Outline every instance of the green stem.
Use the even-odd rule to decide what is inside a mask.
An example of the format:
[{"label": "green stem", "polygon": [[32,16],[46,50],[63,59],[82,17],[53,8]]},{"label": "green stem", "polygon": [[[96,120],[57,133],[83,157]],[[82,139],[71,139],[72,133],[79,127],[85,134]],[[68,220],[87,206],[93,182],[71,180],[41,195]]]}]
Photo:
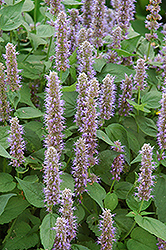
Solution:
[{"label": "green stem", "polygon": [[116,180],[114,179],[111,185],[110,190],[110,194],[111,192],[113,187]]},{"label": "green stem", "polygon": [[[51,47],[52,42],[52,38],[51,36],[48,49],[46,57],[46,61],[48,61],[49,57],[49,55]],[[46,65],[44,65],[43,74],[45,73]]]},{"label": "green stem", "polygon": [[17,217],[13,222],[8,232],[8,233],[4,239],[2,243],[4,244],[9,238],[10,237],[14,226],[17,220]]},{"label": "green stem", "polygon": [[32,52],[33,52],[34,48],[31,49],[31,50],[24,59],[23,62],[27,59]]},{"label": "green stem", "polygon": [[10,43],[12,43],[13,35],[12,31],[10,31]]},{"label": "green stem", "polygon": [[36,35],[36,29],[37,15],[37,0],[35,0],[35,4],[34,15],[34,32]]},{"label": "green stem", "polygon": [[82,201],[81,200],[81,204],[86,211],[90,214],[91,214],[91,213],[88,208],[84,205]]},{"label": "green stem", "polygon": [[138,211],[138,213],[140,213],[143,206],[144,200],[142,199],[140,207]]},{"label": "green stem", "polygon": [[123,237],[121,241],[123,241],[131,232],[134,228],[136,224],[135,220],[134,222],[127,234]]}]

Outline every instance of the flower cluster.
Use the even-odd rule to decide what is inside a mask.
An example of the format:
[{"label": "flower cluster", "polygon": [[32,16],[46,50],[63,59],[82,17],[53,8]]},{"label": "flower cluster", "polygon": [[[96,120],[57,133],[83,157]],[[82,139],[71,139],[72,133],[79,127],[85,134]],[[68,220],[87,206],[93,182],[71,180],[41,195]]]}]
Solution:
[{"label": "flower cluster", "polygon": [[55,52],[56,67],[58,71],[65,71],[68,67],[69,69],[69,62],[68,58],[69,54],[69,43],[67,37],[68,31],[67,22],[67,18],[65,12],[61,11],[58,15],[57,19],[56,28],[57,32],[56,33],[56,54]]},{"label": "flower cluster", "polygon": [[93,51],[93,47],[88,41],[84,41],[80,46],[79,48],[78,61],[78,69],[81,74],[83,72],[87,74],[88,78],[88,79],[92,79],[94,77],[95,73],[94,69],[93,71],[93,66],[92,66],[94,62]]},{"label": "flower cluster", "polygon": [[69,10],[70,17],[69,18],[69,25],[68,40],[70,41],[69,45],[70,43],[70,51],[71,53],[77,48],[78,44],[78,32],[80,28],[79,20],[80,22],[79,10],[75,9],[70,9],[72,10]]},{"label": "flower cluster", "polygon": [[46,109],[45,119],[46,127],[48,131],[48,134],[46,140],[45,140],[47,148],[53,146],[57,151],[60,155],[63,148],[63,136],[62,132],[64,128],[63,106],[64,104],[63,100],[61,100],[62,93],[61,92],[60,82],[58,78],[58,76],[56,72],[50,72],[50,76],[47,76],[48,83],[46,89],[47,94],[46,95],[46,99],[45,103]]},{"label": "flower cluster", "polygon": [[163,239],[158,238],[158,241],[157,245],[159,250],[165,250],[166,248],[166,241],[162,240]]},{"label": "flower cluster", "polygon": [[[80,46],[83,42],[87,41],[91,44],[93,44],[93,36],[92,38],[93,30],[91,28],[85,29],[87,28],[81,28],[78,33],[78,45]],[[78,53],[79,55],[79,51],[78,49]]]},{"label": "flower cluster", "polygon": [[4,68],[5,68],[3,64],[1,62],[0,65],[0,121],[6,122],[4,121],[9,121],[10,117],[11,110],[9,102],[7,100],[7,89],[5,77]]},{"label": "flower cluster", "polygon": [[75,146],[76,144],[75,152],[76,156],[73,162],[73,164],[74,164],[72,173],[75,180],[75,190],[76,196],[77,196],[81,195],[85,190],[86,192],[86,188],[88,176],[88,165],[89,167],[88,160],[88,153],[87,146],[85,143],[85,139],[81,138],[79,138],[76,143]]},{"label": "flower cluster", "polygon": [[118,109],[119,107],[119,115],[123,116],[127,116],[132,109],[132,107],[127,101],[127,99],[131,100],[132,98],[133,85],[132,82],[132,75],[128,76],[129,75],[125,74],[125,80],[123,80],[121,86],[122,94],[120,95]]},{"label": "flower cluster", "polygon": [[57,15],[61,10],[61,0],[50,0],[50,13],[53,15]]},{"label": "flower cluster", "polygon": [[114,77],[109,74],[107,74],[105,78],[102,80],[103,84],[101,85],[100,98],[100,116],[103,123],[104,119],[106,120],[109,120],[113,114],[114,109],[115,105],[114,106],[115,100],[115,91],[116,85],[115,87],[114,81],[115,77]]},{"label": "flower cluster", "polygon": [[4,56],[6,60],[6,64],[7,70],[6,69],[7,75],[7,83],[12,91],[20,90],[18,89],[21,88],[20,80],[20,76],[18,74],[20,71],[19,72],[17,64],[16,55],[19,53],[17,52],[16,51],[15,47],[12,43],[8,43],[6,46],[6,55],[4,55]]},{"label": "flower cluster", "polygon": [[166,149],[166,124],[165,126],[166,122],[166,91],[164,91],[162,95],[162,98],[160,102],[161,102],[161,108],[159,114],[158,123],[157,121],[158,130],[157,139],[159,146],[160,149],[162,150]]},{"label": "flower cluster", "polygon": [[105,17],[107,25],[105,26],[106,30],[105,31],[106,34],[111,35],[113,28],[115,25],[115,11],[113,9],[107,8],[106,7],[106,11],[105,16],[107,17]]},{"label": "flower cluster", "polygon": [[[116,157],[115,158],[112,164],[111,169],[110,171],[113,176],[112,179],[115,180],[119,181],[120,179],[120,174],[123,170],[123,166],[125,161],[124,158],[124,154],[120,154]],[[115,141],[114,144],[115,144],[119,147],[113,146],[112,145],[112,149],[115,151],[120,152],[124,152],[124,146],[122,146],[120,141],[118,140],[119,141]]]},{"label": "flower cluster", "polygon": [[46,207],[47,207],[47,211],[52,212],[52,207],[55,205],[60,203],[60,176],[61,172],[59,171],[60,165],[59,160],[59,156],[56,149],[53,147],[49,147],[46,151],[45,155],[44,168],[44,180],[45,186],[44,190]]},{"label": "flower cluster", "polygon": [[158,23],[158,20],[161,20],[162,18],[160,14],[159,15],[160,8],[159,4],[163,2],[160,0],[150,0],[149,5],[145,7],[147,11],[150,11],[150,14],[146,16],[145,27],[149,29],[150,31],[150,33],[145,34],[147,40],[149,41],[153,41],[153,40],[158,38],[156,31],[156,30],[162,25]]},{"label": "flower cluster", "polygon": [[103,212],[101,216],[102,220],[100,222],[100,226],[99,228],[102,233],[100,237],[98,238],[98,242],[101,246],[100,250],[112,250],[113,248],[113,246],[116,240],[116,228],[114,227],[114,223],[113,219],[114,215],[112,215],[109,209],[104,209]]},{"label": "flower cluster", "polygon": [[92,24],[94,12],[94,1],[92,0],[82,0],[83,5],[82,6],[81,11],[82,9],[82,21],[81,19],[83,27],[88,28],[86,29],[91,28],[92,28]]},{"label": "flower cluster", "polygon": [[67,239],[69,242],[74,238],[76,237],[76,219],[74,215],[73,214],[73,210],[74,210],[73,206],[72,193],[70,189],[65,188],[62,193],[61,204],[60,213],[61,211],[62,216],[67,222]]},{"label": "flower cluster", "polygon": [[109,46],[110,50],[109,48],[107,58],[110,63],[115,63],[115,62],[119,64],[120,62],[121,64],[121,58],[114,49],[120,49],[121,47],[121,43],[120,45],[122,38],[122,29],[119,27],[115,28],[112,32],[112,42]]},{"label": "flower cluster", "polygon": [[141,173],[139,173],[139,177],[137,181],[139,184],[138,188],[137,186],[138,193],[134,194],[138,196],[140,200],[144,200],[148,201],[151,197],[154,197],[151,194],[152,190],[152,186],[154,186],[154,182],[153,180],[155,177],[151,175],[154,168],[155,168],[152,156],[153,147],[150,146],[150,144],[144,144],[141,149],[140,153],[142,157],[141,163],[141,167],[140,169]]},{"label": "flower cluster", "polygon": [[135,76],[134,77],[134,81],[135,87],[137,90],[141,90],[145,89],[145,88],[147,84],[145,81],[145,78],[147,78],[146,69],[147,67],[145,65],[145,60],[140,58],[140,59],[137,60],[137,65],[135,66],[136,72]]},{"label": "flower cluster", "polygon": [[106,25],[106,13],[105,0],[96,0],[94,4],[94,14],[92,22],[93,34],[93,42],[94,46],[98,48],[102,46],[103,44],[103,39],[105,35]]},{"label": "flower cluster", "polygon": [[23,126],[19,124],[19,121],[17,117],[15,117],[10,120],[11,127],[10,125],[10,129],[9,141],[10,149],[10,155],[17,159],[11,159],[11,165],[14,167],[20,167],[24,162],[24,154],[25,144],[24,140],[22,136],[24,132],[23,131]]}]

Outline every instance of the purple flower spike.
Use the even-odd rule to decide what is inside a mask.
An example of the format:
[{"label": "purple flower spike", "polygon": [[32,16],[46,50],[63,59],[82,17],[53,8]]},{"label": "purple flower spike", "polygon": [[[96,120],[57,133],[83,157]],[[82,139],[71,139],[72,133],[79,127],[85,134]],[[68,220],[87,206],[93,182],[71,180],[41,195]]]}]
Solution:
[{"label": "purple flower spike", "polygon": [[134,194],[138,196],[140,200],[144,200],[148,201],[151,197],[154,197],[151,194],[152,190],[152,186],[154,186],[154,181],[152,180],[156,177],[152,176],[152,174],[153,169],[155,169],[155,168],[152,156],[153,147],[150,146],[150,144],[144,144],[142,148],[141,149],[140,153],[142,157],[141,163],[141,167],[140,169],[141,173],[139,173],[139,177],[138,180],[139,186],[137,187],[138,193]]},{"label": "purple flower spike", "polygon": [[68,227],[66,219],[62,217],[63,218],[59,217],[58,217],[56,221],[56,223],[55,228],[52,228],[56,230],[56,235],[54,245],[52,249],[53,250],[67,250],[71,249],[71,246],[69,240],[67,239],[68,231]]},{"label": "purple flower spike", "polygon": [[130,114],[128,113],[132,110],[132,106],[127,102],[127,99],[132,100],[133,83],[132,79],[132,75],[128,76],[129,75],[125,74],[125,80],[123,80],[121,85],[122,95],[121,93],[118,103],[119,101],[119,107],[118,105],[119,111],[119,115],[122,116],[126,116]]},{"label": "purple flower spike", "polygon": [[159,5],[160,4],[163,2],[160,0],[150,0],[148,6],[146,6],[146,10],[151,12],[150,13],[150,14],[146,16],[145,27],[149,29],[150,31],[150,33],[146,33],[145,36],[147,40],[152,42],[153,40],[158,38],[156,31],[162,25],[158,23],[159,22],[157,21],[162,19],[161,15],[159,15],[159,12],[161,9]]},{"label": "purple flower spike", "polygon": [[89,167],[88,160],[88,151],[87,146],[85,143],[85,139],[81,138],[79,138],[76,143],[76,147],[75,152],[76,156],[73,162],[73,164],[74,164],[72,173],[75,180],[75,190],[76,196],[80,196],[85,190],[86,192],[86,188],[88,176],[88,165]]},{"label": "purple flower spike", "polygon": [[159,145],[159,148],[162,150],[166,149],[166,91],[164,91],[162,95],[162,98],[160,102],[161,104],[161,109],[159,113],[159,116],[157,124],[158,128],[157,140]]},{"label": "purple flower spike", "polygon": [[113,9],[107,8],[106,11],[105,16],[106,14],[106,24],[107,22],[105,33],[109,35],[111,35],[113,28],[115,25],[115,11]]},{"label": "purple flower spike", "polygon": [[45,105],[46,109],[45,122],[48,133],[46,140],[45,140],[47,148],[51,146],[53,146],[57,151],[59,155],[60,155],[63,149],[63,134],[62,132],[64,128],[63,106],[64,104],[63,100],[61,98],[62,94],[61,91],[60,82],[58,78],[58,76],[56,72],[50,72],[50,76],[47,76],[48,82],[46,89],[47,94],[46,95]]},{"label": "purple flower spike", "polygon": [[103,39],[105,35],[106,25],[106,11],[105,0],[96,0],[94,4],[94,13],[92,25],[93,33],[93,42],[94,46],[98,48],[102,46],[103,44]]},{"label": "purple flower spike", "polygon": [[92,0],[82,0],[83,5],[82,6],[81,11],[82,9],[82,23],[83,27],[88,28],[92,28],[92,24],[94,12],[94,1]]},{"label": "purple flower spike", "polygon": [[70,189],[65,188],[62,193],[62,197],[61,201],[62,207],[61,205],[60,211],[62,215],[62,216],[67,222],[67,227],[68,225],[67,232],[67,239],[69,242],[74,238],[76,237],[76,219],[74,215],[73,214],[73,210],[74,210],[73,206],[72,193]]},{"label": "purple flower spike", "polygon": [[113,248],[113,246],[116,241],[116,228],[114,227],[114,223],[113,219],[114,215],[112,215],[109,209],[104,209],[103,212],[101,216],[102,220],[101,219],[99,226],[100,224],[100,230],[102,233],[100,237],[98,238],[98,242],[101,246],[100,250],[112,250]]},{"label": "purple flower spike", "polygon": [[122,33],[122,29],[119,27],[115,28],[112,32],[112,43],[108,46],[110,49],[109,48],[107,58],[110,63],[116,63],[120,64],[121,62],[121,57],[119,56],[118,55],[116,51],[114,50],[116,49],[120,49],[121,47]]},{"label": "purple flower spike", "polygon": [[157,245],[159,250],[165,250],[166,248],[166,241],[162,240],[163,239],[158,238],[158,241]]},{"label": "purple flower spike", "polygon": [[69,20],[69,30],[68,39],[70,42],[70,51],[71,53],[77,48],[78,44],[78,32],[80,28],[80,21],[79,10],[75,9],[70,9],[72,10],[69,10],[70,15]]},{"label": "purple flower spike", "polygon": [[56,33],[56,51],[55,55],[56,63],[56,67],[58,71],[66,71],[67,68],[69,68],[69,58],[68,60],[69,54],[69,43],[67,38],[68,30],[68,25],[66,16],[65,12],[61,11],[58,15],[57,19],[56,28],[57,32]]},{"label": "purple flower spike", "polygon": [[145,82],[145,78],[147,78],[146,70],[147,68],[145,65],[145,60],[140,58],[140,59],[137,60],[137,64],[135,68],[136,69],[136,73],[134,77],[134,81],[135,87],[137,90],[141,89],[139,90],[144,90],[147,85],[146,80]]},{"label": "purple flower spike", "polygon": [[24,132],[23,131],[23,126],[21,125],[19,125],[19,121],[17,117],[15,117],[10,120],[11,127],[10,125],[10,129],[9,136],[10,154],[11,156],[17,158],[15,159],[11,159],[11,165],[14,167],[20,167],[24,162],[24,155],[25,143],[22,136]]},{"label": "purple flower spike", "polygon": [[50,2],[50,13],[53,15],[57,15],[61,10],[61,0],[50,0],[49,4]]},{"label": "purple flower spike", "polygon": [[114,77],[109,74],[107,74],[105,78],[103,80],[103,84],[101,85],[101,89],[100,94],[101,92],[100,101],[100,115],[102,122],[105,120],[109,120],[114,113],[114,109],[115,105],[114,106],[115,100],[115,91],[116,85],[115,87],[114,81],[115,77]]},{"label": "purple flower spike", "polygon": [[53,147],[49,147],[46,152],[45,154],[44,169],[44,180],[45,186],[44,190],[45,196],[45,201],[47,209],[47,211],[52,212],[52,207],[55,205],[60,203],[60,183],[61,181],[59,175],[60,177],[61,172],[59,171],[60,165],[59,160],[59,156],[55,148]]},{"label": "purple flower spike", "polygon": [[94,62],[93,51],[93,46],[87,41],[86,41],[82,43],[79,48],[78,61],[78,65],[79,63],[78,69],[80,73],[86,73],[88,77],[88,79],[92,79],[94,77],[95,73],[94,69],[93,71],[93,66],[92,66]]},{"label": "purple flower spike", "polygon": [[0,64],[0,121],[7,122],[5,121],[9,121],[11,116],[10,117],[11,110],[9,102],[7,100],[7,89],[5,77],[4,68],[5,68],[3,64],[1,62]]},{"label": "purple flower spike", "polygon": [[4,55],[5,60],[6,58],[6,63],[7,71],[6,69],[7,75],[7,83],[12,91],[20,90],[18,89],[21,88],[20,77],[18,74],[20,71],[18,68],[17,63],[16,56],[18,53],[17,51],[16,53],[15,46],[13,44],[9,43],[6,46],[6,55]]},{"label": "purple flower spike", "polygon": [[[115,180],[119,181],[120,179],[120,174],[123,170],[123,166],[125,161],[124,158],[124,154],[121,154],[116,157],[115,158],[113,162],[111,167],[111,171],[110,171],[113,176],[112,179]],[[122,146],[120,141],[119,140],[114,142],[118,147],[112,146],[112,149],[115,151],[120,152],[124,152],[124,146]]]}]

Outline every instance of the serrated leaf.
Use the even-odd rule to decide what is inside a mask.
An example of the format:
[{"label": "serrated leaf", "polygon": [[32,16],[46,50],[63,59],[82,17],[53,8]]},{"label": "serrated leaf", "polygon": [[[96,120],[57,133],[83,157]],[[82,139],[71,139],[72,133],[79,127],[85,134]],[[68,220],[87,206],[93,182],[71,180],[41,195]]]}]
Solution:
[{"label": "serrated leaf", "polygon": [[37,118],[43,116],[43,114],[39,109],[30,107],[25,107],[17,109],[17,111],[13,114],[16,116],[21,119],[26,119]]},{"label": "serrated leaf", "polygon": [[99,230],[99,216],[96,214],[92,214],[88,216],[86,221],[88,225],[88,226],[97,237],[101,235],[101,232]]},{"label": "serrated leaf", "polygon": [[103,201],[106,195],[106,192],[104,188],[99,184],[95,182],[95,184],[94,182],[91,186],[88,182],[87,187],[88,192],[87,190],[87,192],[91,198],[95,200],[101,208],[105,207],[103,205]]},{"label": "serrated leaf", "polygon": [[2,156],[2,157],[10,159],[14,157],[10,156],[10,154],[5,150],[1,144],[0,145],[0,156]]},{"label": "serrated leaf", "polygon": [[0,196],[0,216],[4,211],[6,206],[9,200],[12,196],[16,196],[17,195],[12,193],[10,194],[5,194]]},{"label": "serrated leaf", "polygon": [[13,178],[10,174],[6,173],[0,173],[0,192],[8,192],[13,190],[16,186],[16,184],[13,180]]},{"label": "serrated leaf", "polygon": [[60,185],[61,192],[62,191],[66,188],[68,188],[72,191],[70,192],[74,192],[74,180],[71,175],[67,173],[63,173],[60,177],[60,178],[62,181]]},{"label": "serrated leaf", "polygon": [[117,207],[118,203],[118,198],[116,194],[114,193],[109,193],[111,192],[107,193],[107,194],[104,200],[104,204],[105,208],[110,209],[112,211]]},{"label": "serrated leaf", "polygon": [[144,116],[135,116],[136,123],[137,123],[139,127],[145,134],[150,136],[155,137],[157,136],[157,127],[153,120]]},{"label": "serrated leaf", "polygon": [[38,36],[42,38],[50,37],[54,35],[55,33],[55,28],[49,25],[40,25],[36,27],[37,36]]}]

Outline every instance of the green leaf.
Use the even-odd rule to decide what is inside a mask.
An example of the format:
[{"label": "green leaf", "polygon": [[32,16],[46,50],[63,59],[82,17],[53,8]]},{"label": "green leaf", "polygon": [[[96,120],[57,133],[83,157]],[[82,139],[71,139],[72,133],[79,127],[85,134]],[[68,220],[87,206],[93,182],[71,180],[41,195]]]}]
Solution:
[{"label": "green leaf", "polygon": [[74,216],[76,217],[77,223],[78,225],[79,223],[80,222],[84,219],[85,215],[85,211],[81,205],[77,205],[76,209],[74,211]]},{"label": "green leaf", "polygon": [[114,193],[109,193],[111,192],[107,193],[107,194],[104,200],[104,204],[105,208],[110,209],[112,211],[117,207],[118,203],[118,198],[116,194]]},{"label": "green leaf", "polygon": [[128,250],[157,250],[158,248],[156,244],[157,244],[157,242],[156,238],[152,235],[148,233],[148,232],[141,228],[138,227],[134,229],[131,234],[131,238],[127,243]]},{"label": "green leaf", "polygon": [[8,92],[8,97],[10,101],[10,102],[12,105],[12,107],[13,105],[16,110],[18,104],[20,100],[20,93],[18,91],[14,92],[13,93],[10,89]]},{"label": "green leaf", "polygon": [[99,58],[101,59],[95,59],[95,63],[93,65],[94,70],[98,72],[101,72],[102,68],[106,65],[106,60],[103,58]]},{"label": "green leaf", "polygon": [[166,175],[162,174],[159,175],[157,179],[157,183],[155,184],[154,191],[154,197],[155,205],[157,209],[158,219],[164,223],[166,223],[166,197],[165,199],[166,195]]},{"label": "green leaf", "polygon": [[29,203],[33,205],[34,206],[39,208],[44,207],[44,195],[43,191],[44,187],[42,183],[35,183],[27,181],[24,181],[16,177],[15,177],[24,192],[25,196]]},{"label": "green leaf", "polygon": [[117,226],[120,230],[122,232],[128,232],[133,224],[133,219],[126,216],[128,214],[128,210],[126,209],[117,209],[113,212],[115,213],[115,217],[114,218]]},{"label": "green leaf", "polygon": [[75,244],[72,244],[71,249],[74,250],[90,250],[90,249],[84,246]]},{"label": "green leaf", "polygon": [[37,49],[39,45],[44,45],[48,43],[43,39],[36,35],[37,34],[31,33],[29,31],[28,36],[28,37],[30,40],[34,49],[36,50]]},{"label": "green leaf", "polygon": [[16,186],[16,184],[13,180],[13,178],[10,174],[6,173],[0,173],[0,192],[8,192],[13,190]]},{"label": "green leaf", "polygon": [[51,250],[53,246],[56,234],[56,230],[51,229],[55,226],[56,220],[58,216],[59,215],[52,213],[48,213],[50,214],[47,214],[44,218],[40,227],[40,234],[41,242],[44,247],[44,249],[46,249]]},{"label": "green leaf", "polygon": [[89,191],[87,191],[90,197],[97,202],[97,203],[101,208],[105,207],[103,205],[103,200],[105,199],[106,193],[105,189],[99,184],[95,182],[95,184],[94,182],[91,186],[88,182],[87,186],[87,190]]},{"label": "green leaf", "polygon": [[65,5],[82,5],[82,3],[75,0],[64,0],[61,2]]},{"label": "green leaf", "polygon": [[40,77],[40,75],[43,71],[43,66],[45,66],[41,63],[30,63],[27,61],[23,62],[19,62],[18,65],[19,69],[23,69],[22,70],[20,73],[23,77],[31,79],[39,79]]},{"label": "green leaf", "polygon": [[76,100],[78,95],[79,94],[75,91],[71,92],[63,92],[63,98],[65,102],[65,116],[66,118],[70,117],[74,115],[76,111],[75,106],[76,108]]},{"label": "green leaf", "polygon": [[22,12],[29,12],[33,10],[35,6],[33,2],[34,1],[29,0],[25,0],[25,1],[22,8]]},{"label": "green leaf", "polygon": [[76,83],[73,84],[69,86],[63,86],[62,89],[63,92],[71,92],[76,91]]},{"label": "green leaf", "polygon": [[126,199],[128,193],[132,187],[133,185],[131,183],[127,182],[121,182],[117,183],[114,187],[114,191],[116,195],[117,195],[119,199]]},{"label": "green leaf", "polygon": [[137,123],[139,127],[145,134],[150,136],[155,137],[157,136],[157,127],[153,120],[149,118],[142,116],[135,116],[136,123]]},{"label": "green leaf", "polygon": [[106,134],[101,130],[97,130],[97,138],[98,138],[102,140],[108,144],[112,146],[116,146],[117,145],[113,143],[110,139],[107,134]]},{"label": "green leaf", "polygon": [[158,91],[151,91],[142,96],[141,101],[143,103],[145,103],[147,108],[151,108],[156,109],[160,107],[162,105],[158,102],[160,102],[162,95],[162,93]]},{"label": "green leaf", "polygon": [[14,228],[14,229],[11,236],[6,242],[5,246],[4,246],[3,250],[7,249],[10,250],[17,250],[17,249],[21,250],[28,249],[32,247],[36,247],[34,246],[38,243],[39,239],[37,234],[32,232],[31,230],[32,230],[30,226],[26,222],[22,221]]},{"label": "green leaf", "polygon": [[4,211],[0,217],[0,224],[8,223],[10,222],[25,210],[30,204],[25,200],[24,201],[22,196],[20,197],[12,197],[7,204]]},{"label": "green leaf", "polygon": [[39,109],[30,107],[25,107],[17,109],[17,111],[13,114],[16,116],[21,119],[26,119],[37,118],[43,116],[43,114]]},{"label": "green leaf", "polygon": [[[130,209],[134,211],[138,211],[141,205],[141,202],[137,196],[135,196],[135,191],[134,189],[130,191],[127,196],[126,201],[126,202]],[[150,205],[152,200],[151,199],[148,201],[144,201],[141,211],[147,209]]]},{"label": "green leaf", "polygon": [[99,230],[99,223],[98,225],[99,221],[99,216],[96,214],[92,214],[88,216],[86,221],[90,230],[94,233],[97,237],[101,235],[101,232]]},{"label": "green leaf", "polygon": [[50,37],[54,35],[55,33],[55,28],[49,25],[40,25],[36,27],[37,36],[43,38]]},{"label": "green leaf", "polygon": [[[126,51],[122,49],[115,49],[116,53],[117,51],[118,56],[122,56],[126,57],[133,56],[133,54]],[[134,56],[135,56],[135,55],[134,54]]]},{"label": "green leaf", "polygon": [[24,4],[24,0],[20,2],[13,5],[3,7],[0,11],[0,26],[3,31],[8,31],[16,29],[22,24],[22,18],[21,14],[23,5]]},{"label": "green leaf", "polygon": [[115,141],[119,140],[124,147],[125,155],[126,155],[126,159],[129,163],[130,161],[130,153],[128,140],[127,133],[126,129],[121,125],[117,123],[113,123],[111,124],[105,129],[106,133],[111,140],[114,141]]},{"label": "green leaf", "polygon": [[23,103],[24,103],[34,108],[35,108],[35,107],[31,100],[31,95],[30,90],[28,86],[29,85],[23,84],[20,90],[20,96],[21,94],[20,102]]},{"label": "green leaf", "polygon": [[114,76],[115,76],[115,82],[121,82],[124,78],[125,80],[125,72],[128,75],[135,74],[135,71],[130,69],[127,67],[122,65],[110,63],[109,63],[102,69],[101,73],[97,74],[97,76],[99,79],[99,81],[102,81],[103,79],[108,73]]},{"label": "green leaf", "polygon": [[9,200],[12,196],[16,196],[17,195],[12,193],[10,194],[5,194],[0,196],[0,216],[4,211],[6,206]]},{"label": "green leaf", "polygon": [[24,136],[26,141],[26,149],[31,152],[37,151],[42,148],[42,144],[40,139],[36,132],[30,129],[26,126],[25,128],[24,126],[24,132],[25,132]]},{"label": "green leaf", "polygon": [[60,188],[62,192],[65,188],[69,188],[71,191],[72,192],[74,193],[74,180],[71,175],[67,173],[63,173],[60,177],[62,180],[61,185],[60,183]]},{"label": "green leaf", "polygon": [[12,158],[14,157],[11,157],[9,153],[5,150],[1,144],[0,145],[0,156],[11,159]]},{"label": "green leaf", "polygon": [[143,217],[140,215],[136,215],[135,220],[138,225],[152,234],[153,234],[157,237],[162,239],[162,240],[166,241],[166,225],[160,221],[153,218],[147,217]]},{"label": "green leaf", "polygon": [[1,126],[0,129],[0,143],[3,148],[6,149],[9,147],[9,143],[8,140],[9,134],[10,126]]},{"label": "green leaf", "polygon": [[131,100],[127,99],[127,102],[131,105],[137,110],[144,111],[142,112],[150,113],[150,110],[149,110],[145,108],[146,104],[145,103],[143,104],[138,104],[135,102]]}]

